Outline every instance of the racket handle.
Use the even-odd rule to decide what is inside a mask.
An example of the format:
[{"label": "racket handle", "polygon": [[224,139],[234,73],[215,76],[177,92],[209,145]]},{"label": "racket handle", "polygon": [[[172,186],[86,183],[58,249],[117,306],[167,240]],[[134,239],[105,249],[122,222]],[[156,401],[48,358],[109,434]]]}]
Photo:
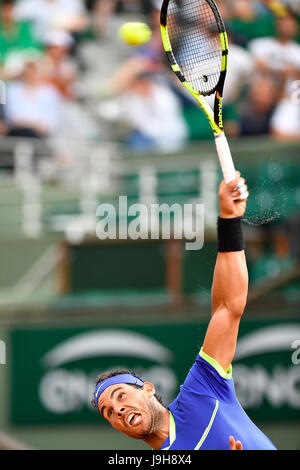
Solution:
[{"label": "racket handle", "polygon": [[215,135],[215,141],[218,155],[225,182],[228,183],[236,178],[236,173],[234,165],[231,154],[230,148],[226,137],[224,133]]}]

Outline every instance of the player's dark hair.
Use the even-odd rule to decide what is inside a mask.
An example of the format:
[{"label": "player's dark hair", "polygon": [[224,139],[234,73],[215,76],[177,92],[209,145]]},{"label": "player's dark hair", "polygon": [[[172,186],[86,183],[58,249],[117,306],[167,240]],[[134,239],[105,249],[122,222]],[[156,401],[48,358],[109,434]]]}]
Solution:
[{"label": "player's dark hair", "polygon": [[[96,387],[100,382],[101,382],[109,378],[113,377],[117,375],[125,374],[129,374],[136,375],[136,373],[132,371],[130,371],[126,369],[118,369],[116,370],[104,372],[99,376],[95,384]],[[163,402],[161,397],[155,393],[154,396],[161,405],[165,408],[166,408],[165,404]],[[92,405],[95,410],[99,410],[96,403],[93,396],[91,402]],[[136,385],[132,384],[126,384],[139,389],[141,389],[141,386]]]}]

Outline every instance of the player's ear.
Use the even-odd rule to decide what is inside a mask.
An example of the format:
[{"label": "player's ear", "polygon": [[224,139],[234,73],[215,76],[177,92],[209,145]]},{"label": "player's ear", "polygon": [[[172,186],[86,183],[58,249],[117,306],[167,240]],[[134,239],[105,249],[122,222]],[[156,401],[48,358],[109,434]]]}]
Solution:
[{"label": "player's ear", "polygon": [[151,397],[152,396],[155,394],[155,388],[153,384],[149,382],[144,382],[143,387],[142,385],[142,389],[147,393],[147,395]]}]

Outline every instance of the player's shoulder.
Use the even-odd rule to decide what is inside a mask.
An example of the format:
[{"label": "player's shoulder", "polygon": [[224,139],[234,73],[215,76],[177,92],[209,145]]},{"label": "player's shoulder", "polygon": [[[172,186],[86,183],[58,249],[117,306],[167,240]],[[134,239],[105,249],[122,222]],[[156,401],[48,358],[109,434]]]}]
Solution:
[{"label": "player's shoulder", "polygon": [[222,401],[231,401],[235,400],[235,393],[232,375],[232,370],[231,366],[226,372],[215,359],[207,355],[202,348],[197,356],[195,361],[188,374],[185,381],[181,387],[181,395],[184,396],[187,394],[199,399],[204,396],[218,399]]},{"label": "player's shoulder", "polygon": [[230,365],[228,369],[225,371],[222,367],[215,359],[204,352],[202,347],[196,359],[196,362],[200,363],[205,366],[209,368],[213,374],[223,379],[227,380],[232,379],[232,366]]}]

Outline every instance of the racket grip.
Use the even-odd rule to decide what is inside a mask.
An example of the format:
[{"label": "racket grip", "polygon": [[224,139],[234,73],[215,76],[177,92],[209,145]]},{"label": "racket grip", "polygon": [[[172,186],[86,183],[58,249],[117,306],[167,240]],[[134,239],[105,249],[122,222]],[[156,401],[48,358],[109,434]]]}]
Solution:
[{"label": "racket grip", "polygon": [[228,183],[236,178],[236,173],[234,165],[231,154],[230,148],[226,137],[224,133],[215,135],[215,141],[218,155],[225,182]]}]

